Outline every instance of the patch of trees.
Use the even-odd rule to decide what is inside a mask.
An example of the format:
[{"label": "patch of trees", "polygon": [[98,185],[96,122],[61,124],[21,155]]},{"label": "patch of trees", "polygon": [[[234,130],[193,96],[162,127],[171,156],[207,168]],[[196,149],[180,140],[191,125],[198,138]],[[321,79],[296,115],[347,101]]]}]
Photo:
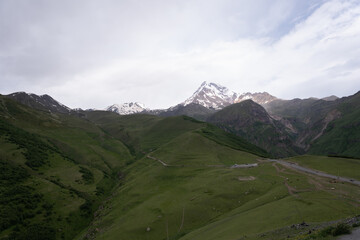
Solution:
[{"label": "patch of trees", "polygon": [[82,173],[82,178],[86,184],[90,184],[94,182],[94,176],[92,172],[88,169],[84,167],[80,166],[78,167],[80,168],[79,172]]},{"label": "patch of trees", "polygon": [[48,226],[48,224],[44,222],[44,223],[33,224],[21,229],[22,230],[15,231],[9,236],[8,240],[52,240],[56,239],[56,232],[54,228]]},{"label": "patch of trees", "polygon": [[14,126],[10,124],[0,120],[0,135],[4,135],[7,136],[9,142],[13,143],[18,145],[19,149],[25,149],[24,155],[26,159],[25,164],[34,169],[36,169],[46,163],[48,158],[49,151],[54,151],[55,149],[51,146],[43,141],[36,135],[25,131]]},{"label": "patch of trees", "polygon": [[[51,215],[52,208],[53,206],[45,202],[42,194],[37,193],[34,188],[23,184],[30,176],[26,169],[20,166],[14,164],[1,157],[0,158],[0,232],[7,229],[12,228],[12,232],[8,238],[16,240],[19,239],[54,239],[53,231],[47,227],[42,227],[47,225],[46,224],[32,225],[29,226],[29,222],[37,215],[42,213],[40,207],[45,210],[47,215]],[[43,238],[41,236],[47,237]]]},{"label": "patch of trees", "polygon": [[0,195],[0,231],[4,230],[12,226],[17,224],[21,224],[27,219],[33,218],[37,214],[36,210],[38,206],[43,200],[43,195],[36,193],[34,193],[34,189],[28,186],[25,186],[18,184],[14,185],[7,186],[1,185]]}]

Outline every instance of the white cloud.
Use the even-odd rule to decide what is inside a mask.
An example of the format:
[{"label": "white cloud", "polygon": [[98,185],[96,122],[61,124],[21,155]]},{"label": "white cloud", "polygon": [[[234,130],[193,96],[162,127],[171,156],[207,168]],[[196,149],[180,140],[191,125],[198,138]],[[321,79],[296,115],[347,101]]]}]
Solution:
[{"label": "white cloud", "polygon": [[[87,16],[76,20],[76,11],[71,10],[65,24],[61,22],[59,30],[51,29],[64,18],[52,17],[49,24],[51,31],[56,36],[47,36],[49,29],[41,25],[32,29],[32,42],[21,48],[7,52],[0,47],[0,62],[6,63],[0,71],[7,74],[7,84],[0,83],[0,90],[9,91],[14,89],[50,94],[70,107],[103,108],[114,103],[133,101],[140,101],[152,108],[163,108],[177,104],[192,94],[203,80],[218,82],[238,92],[253,91],[267,91],[282,98],[305,97],[313,96],[318,97],[334,94],[342,96],[354,93],[360,89],[360,60],[360,5],[355,1],[328,1],[322,4],[312,1],[298,12],[300,1],[276,1],[271,4],[266,1],[228,1],[176,1],[171,4],[167,1],[156,1],[151,4],[147,1],[139,1],[123,4],[121,14],[116,12],[118,8],[106,3],[94,17]],[[53,47],[42,48],[43,38],[53,43]],[[92,13],[96,5],[92,2],[83,9]],[[81,30],[87,21],[91,27]],[[18,67],[19,60],[26,67]],[[23,54],[28,54],[29,58],[19,57]],[[18,36],[25,33],[21,31],[13,36]],[[12,48],[12,45],[0,37]],[[133,14],[139,15],[136,19]]]}]

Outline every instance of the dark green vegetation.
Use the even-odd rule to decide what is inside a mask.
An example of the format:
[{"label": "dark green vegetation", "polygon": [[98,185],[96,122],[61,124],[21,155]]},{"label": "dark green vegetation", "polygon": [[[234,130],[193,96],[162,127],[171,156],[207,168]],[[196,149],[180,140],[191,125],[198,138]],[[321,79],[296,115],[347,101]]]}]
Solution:
[{"label": "dark green vegetation", "polygon": [[126,147],[119,141],[108,135],[93,124],[75,115],[51,113],[47,111],[38,111],[15,102],[5,97],[0,97],[0,166],[1,170],[0,183],[0,238],[19,239],[72,239],[84,228],[90,223],[93,213],[99,205],[119,182],[119,174],[121,167],[133,158]]},{"label": "dark green vegetation", "polygon": [[[0,168],[1,172],[0,183],[0,239],[139,239],[156,240],[215,239],[219,240],[238,239],[289,239],[301,234],[301,230],[287,227],[304,221],[311,226],[320,226],[326,223],[360,214],[359,203],[360,195],[359,188],[352,184],[333,182],[328,179],[307,175],[265,160],[271,154],[241,138],[212,125],[186,116],[161,117],[142,114],[125,116],[103,111],[83,111],[64,113],[31,108],[4,97],[0,97]],[[339,174],[358,179],[359,160],[346,158],[304,156],[288,159],[302,165],[334,174]],[[265,135],[272,127],[266,125],[252,130]],[[232,168],[235,165],[259,164],[250,168]],[[330,239],[338,229],[335,225],[325,239]]]}]

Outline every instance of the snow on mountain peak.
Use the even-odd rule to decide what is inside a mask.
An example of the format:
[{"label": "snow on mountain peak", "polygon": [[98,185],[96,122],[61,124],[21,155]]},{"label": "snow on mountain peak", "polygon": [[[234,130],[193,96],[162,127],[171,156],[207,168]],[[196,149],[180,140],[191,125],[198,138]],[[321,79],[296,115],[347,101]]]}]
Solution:
[{"label": "snow on mountain peak", "polygon": [[232,104],[237,96],[237,94],[236,93],[231,91],[227,88],[219,84],[213,83],[209,83],[205,81],[201,85],[194,93],[193,95],[184,102],[181,104],[184,106],[188,105],[191,103],[195,103],[203,106],[207,108],[220,109],[228,105]]},{"label": "snow on mountain peak", "polygon": [[121,115],[128,115],[142,112],[148,109],[146,109],[144,104],[136,102],[129,102],[131,103],[115,104],[114,104],[110,106],[105,109],[106,111],[110,111],[115,112]]}]

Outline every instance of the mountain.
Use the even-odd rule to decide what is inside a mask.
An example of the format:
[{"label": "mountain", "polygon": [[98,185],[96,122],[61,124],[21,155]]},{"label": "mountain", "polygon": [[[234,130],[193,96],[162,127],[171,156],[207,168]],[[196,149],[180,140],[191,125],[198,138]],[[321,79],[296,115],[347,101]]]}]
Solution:
[{"label": "mountain", "polygon": [[261,105],[271,102],[277,99],[277,98],[273,96],[266,92],[258,93],[251,93],[249,92],[240,94],[229,90],[229,89],[216,83],[209,83],[205,81],[201,85],[194,93],[193,95],[180,105],[186,106],[190,104],[197,104],[209,109],[213,109],[218,110],[223,108],[229,105],[250,99],[257,103]]},{"label": "mountain", "polygon": [[71,109],[64,105],[60,103],[48,95],[41,95],[39,96],[35,94],[22,92],[16,92],[5,96],[15,100],[20,103],[39,110],[54,112],[63,113],[70,113]]},{"label": "mountain", "polygon": [[146,109],[144,104],[136,102],[130,102],[132,103],[114,104],[106,108],[105,110],[117,113],[121,115],[126,115],[138,113],[142,112]]},{"label": "mountain", "polygon": [[332,101],[311,98],[307,99],[280,100],[278,99],[264,105],[270,115],[284,124],[296,134],[295,143],[296,146],[303,149],[307,152],[321,154],[325,154],[356,157],[360,157],[360,152],[356,149],[360,149],[360,144],[357,139],[359,138],[360,134],[359,108],[360,104],[360,92],[351,96],[342,98]]},{"label": "mountain", "polygon": [[246,100],[250,99],[255,102],[261,105],[263,105],[271,102],[275,100],[277,100],[277,98],[273,96],[266,92],[258,93],[253,93],[247,92],[249,93],[244,93],[240,95],[235,99],[234,103],[237,103]]},{"label": "mountain", "polygon": [[235,134],[244,138],[250,142],[266,150],[274,156],[278,157],[282,157],[291,155],[295,155],[302,152],[301,150],[292,145],[292,134],[286,130],[286,127],[280,122],[272,118],[261,105],[258,104],[251,100],[245,100],[239,103],[233,104],[215,113],[206,120],[227,131]]},{"label": "mountain", "polygon": [[322,127],[319,133],[312,141],[308,153],[324,155],[330,155],[360,158],[360,92],[359,92],[351,96],[338,99],[333,102],[322,107],[327,109],[325,116],[320,122]]},{"label": "mountain", "polygon": [[227,88],[218,84],[212,83],[207,83],[205,80],[201,85],[194,93],[191,97],[186,100],[182,103],[183,107],[192,103],[198,104],[204,107],[217,110],[229,105],[233,103],[237,96],[236,93],[231,91]]}]

